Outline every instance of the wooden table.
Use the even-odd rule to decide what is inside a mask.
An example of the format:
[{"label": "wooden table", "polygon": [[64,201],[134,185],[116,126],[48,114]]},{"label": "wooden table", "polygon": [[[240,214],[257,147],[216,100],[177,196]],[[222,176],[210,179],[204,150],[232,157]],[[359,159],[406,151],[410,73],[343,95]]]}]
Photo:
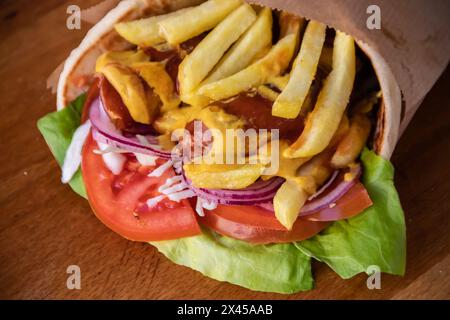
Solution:
[{"label": "wooden table", "polygon": [[[255,292],[207,278],[192,270],[173,264],[147,244],[130,242],[110,231],[94,217],[87,202],[60,183],[60,171],[36,128],[37,119],[55,109],[55,97],[45,87],[46,78],[79,42],[89,26],[83,23],[82,30],[69,31],[65,27],[67,5],[75,1],[50,0],[42,1],[4,0],[0,4],[0,109],[1,146],[0,159],[0,298],[64,299],[73,298],[89,299],[93,298],[204,299],[220,298],[225,299],[312,299],[351,299],[450,298],[450,230],[449,226],[450,200],[450,71],[445,73],[429,94],[402,138],[392,159],[396,168],[396,182],[406,214],[408,242],[407,274],[404,278],[382,274],[382,290],[367,290],[365,274],[343,281],[324,264],[314,263],[314,270],[317,290],[290,296]],[[81,266],[82,290],[67,290],[66,285],[66,267],[73,264]],[[85,8],[97,0],[78,1]]]}]

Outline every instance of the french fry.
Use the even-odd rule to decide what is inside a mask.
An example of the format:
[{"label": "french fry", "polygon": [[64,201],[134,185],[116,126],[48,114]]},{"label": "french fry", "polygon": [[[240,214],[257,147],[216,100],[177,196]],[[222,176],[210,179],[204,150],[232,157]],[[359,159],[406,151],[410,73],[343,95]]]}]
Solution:
[{"label": "french fry", "polygon": [[297,220],[300,210],[308,199],[309,195],[298,182],[294,179],[287,179],[281,186],[277,191],[275,196],[273,200],[275,215],[279,222],[285,227],[289,230],[292,229],[293,223]]},{"label": "french fry", "polygon": [[300,167],[297,171],[297,176],[290,175],[286,177],[286,180],[278,190],[273,200],[275,215],[279,222],[288,229],[291,229],[298,216],[301,209],[310,195],[316,192],[317,188],[321,185],[328,179],[332,172],[329,163],[332,154],[329,150],[315,156]]},{"label": "french fry", "polygon": [[266,85],[262,85],[257,88],[257,92],[263,97],[269,100],[274,101],[276,100],[279,94],[278,93],[267,86]]},{"label": "french fry", "polygon": [[317,67],[325,39],[326,26],[316,21],[310,21],[306,29],[298,56],[295,60],[289,81],[287,85],[278,97],[272,108],[272,115],[289,119],[295,119],[301,111],[301,108],[310,89],[311,85],[316,73]]},{"label": "french fry", "polygon": [[161,108],[161,112],[166,112],[173,109],[177,108],[180,103],[180,99],[178,97],[175,92],[174,84],[172,80],[166,71],[164,63],[160,62],[141,62],[132,64],[131,67],[139,73],[139,74],[154,91],[158,95],[161,100],[163,104]]},{"label": "french fry", "polygon": [[305,157],[312,156],[319,153],[325,149],[332,138],[338,127],[349,100],[355,77],[355,47],[353,38],[337,30],[334,42],[333,59],[333,69],[326,79],[323,87],[319,95],[313,111],[307,117],[305,128],[300,136],[285,152],[285,157]]},{"label": "french fry", "polygon": [[183,61],[179,66],[178,79],[182,101],[184,96],[189,96],[198,86],[201,82],[213,68],[227,50],[245,31],[256,19],[256,14],[249,4],[244,4],[228,16],[201,41],[197,46]]},{"label": "french fry", "polygon": [[131,116],[136,122],[147,124],[151,124],[156,113],[155,106],[149,104],[147,98],[148,97],[146,93],[142,82],[138,75],[128,68],[119,64],[108,64],[102,68],[102,73],[111,84],[117,91],[121,97]]},{"label": "french fry", "polygon": [[288,66],[293,56],[298,36],[294,34],[291,34],[278,41],[265,56],[241,71],[231,76],[221,80],[201,86],[198,91],[199,94],[210,98],[214,100],[220,100],[225,99],[259,86],[267,82],[270,77],[276,76],[282,74]]},{"label": "french fry", "polygon": [[134,63],[148,61],[149,58],[142,49],[137,51],[116,51],[118,52],[109,51],[104,53],[97,59],[95,68],[96,72],[100,73],[104,66],[110,63],[118,63],[122,65],[128,66]]},{"label": "french fry", "polygon": [[370,133],[371,123],[369,119],[366,115],[362,114],[355,114],[350,121],[351,123],[348,132],[338,145],[336,150],[331,160],[331,164],[336,168],[341,168],[345,167],[354,162],[360,153],[364,146]]},{"label": "french fry", "polygon": [[270,47],[272,40],[272,11],[268,8],[263,8],[259,14],[257,19],[253,24],[230,49],[221,60],[204,82],[204,84],[213,82],[227,77],[247,67],[262,50]]},{"label": "french fry", "polygon": [[200,34],[215,27],[217,25],[229,14],[243,3],[241,0],[210,0],[200,5],[192,8],[179,15],[172,16],[158,22],[159,28],[159,33],[172,45],[179,44]]},{"label": "french fry", "polygon": [[264,170],[264,164],[244,164],[240,165],[236,164],[185,164],[183,168],[187,177],[195,187],[200,188],[223,189],[242,189],[254,183],[261,175]]},{"label": "french fry", "polygon": [[267,82],[267,83],[273,85],[279,89],[281,91],[285,88],[288,82],[289,82],[290,76],[289,74],[286,74],[282,76],[278,76],[270,77]]},{"label": "french fry", "polygon": [[132,21],[126,22],[117,23],[115,26],[115,30],[125,39],[131,43],[142,47],[153,46],[165,42],[165,39],[160,35],[158,22],[166,19],[176,17],[185,14],[194,8],[185,8],[166,14]]}]

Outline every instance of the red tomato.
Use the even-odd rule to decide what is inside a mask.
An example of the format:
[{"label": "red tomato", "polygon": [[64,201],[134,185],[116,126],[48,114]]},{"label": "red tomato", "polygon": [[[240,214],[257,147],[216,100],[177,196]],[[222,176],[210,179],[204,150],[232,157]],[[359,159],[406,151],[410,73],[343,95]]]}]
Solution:
[{"label": "red tomato", "polygon": [[301,218],[306,220],[313,221],[335,221],[349,218],[354,216],[360,213],[365,209],[369,207],[373,204],[366,190],[362,184],[358,182],[336,202],[335,206],[328,208],[322,210],[316,213],[308,215],[302,216]]},{"label": "red tomato", "polygon": [[289,231],[279,223],[274,214],[274,213],[257,206],[239,206],[219,205],[215,210],[209,211],[199,220],[202,224],[223,235],[257,244],[276,243],[281,243],[305,240],[315,235],[325,228],[330,223],[326,222],[316,222],[299,219],[295,222],[293,229]]},{"label": "red tomato", "polygon": [[134,158],[130,157],[124,169],[120,175],[114,176],[104,164],[101,156],[94,153],[93,150],[97,149],[97,145],[90,134],[83,149],[82,162],[82,172],[90,204],[95,214],[106,226],[127,239],[144,242],[174,239],[196,235],[201,233],[195,213],[187,200],[183,200],[179,203],[165,199],[152,209],[146,208],[145,200],[158,194],[157,190],[159,186],[165,183],[166,179],[174,174],[170,169],[162,177],[152,178],[147,176],[152,168],[140,166]]},{"label": "red tomato", "polygon": [[233,206],[219,205],[216,210],[208,211],[204,217],[200,218],[201,223],[223,235],[259,244],[272,243],[280,243],[298,241],[304,240],[313,236],[323,230],[330,222],[349,218],[360,213],[373,204],[365,188],[361,183],[357,183],[341,198],[336,202],[335,206],[320,211],[316,213],[298,218],[291,231],[287,231],[278,221],[273,212],[264,209],[256,206]]}]

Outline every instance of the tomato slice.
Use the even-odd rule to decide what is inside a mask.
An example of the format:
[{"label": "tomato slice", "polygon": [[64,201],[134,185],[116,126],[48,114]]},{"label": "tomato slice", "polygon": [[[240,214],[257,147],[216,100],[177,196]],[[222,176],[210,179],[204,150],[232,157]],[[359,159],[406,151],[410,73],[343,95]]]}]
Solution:
[{"label": "tomato slice", "polygon": [[241,206],[219,205],[216,209],[207,212],[204,217],[200,217],[200,222],[218,233],[223,235],[257,244],[278,243],[283,243],[304,240],[313,236],[328,226],[329,222],[317,222],[298,219],[293,226],[292,230],[288,231],[285,227],[281,225],[275,217],[274,213],[257,206]]},{"label": "tomato slice", "polygon": [[273,212],[267,210],[257,206],[238,206],[220,205],[214,210],[208,211],[204,217],[200,218],[200,222],[206,226],[223,235],[250,242],[259,244],[274,243],[281,243],[305,240],[313,236],[321,231],[333,221],[345,219],[352,217],[360,213],[373,204],[366,190],[362,184],[358,182],[343,196],[339,199],[333,207],[322,210],[316,213],[298,218],[292,229],[288,231],[278,222]]},{"label": "tomato slice", "polygon": [[327,208],[313,214],[302,216],[301,219],[312,221],[335,221],[350,218],[360,213],[365,209],[369,207],[373,204],[365,188],[362,183],[358,182],[336,202],[336,204],[332,207]]},{"label": "tomato slice", "polygon": [[167,178],[174,175],[173,171],[168,171],[160,177],[147,177],[152,167],[141,167],[131,155],[125,169],[117,177],[111,173],[104,163],[101,156],[92,152],[98,147],[90,134],[83,148],[82,163],[82,172],[89,201],[94,213],[106,226],[127,239],[144,242],[176,239],[200,234],[201,230],[197,222],[195,213],[187,200],[183,200],[178,203],[165,199],[152,209],[148,209],[145,204],[145,200],[158,194],[157,190],[160,185],[164,184]]}]

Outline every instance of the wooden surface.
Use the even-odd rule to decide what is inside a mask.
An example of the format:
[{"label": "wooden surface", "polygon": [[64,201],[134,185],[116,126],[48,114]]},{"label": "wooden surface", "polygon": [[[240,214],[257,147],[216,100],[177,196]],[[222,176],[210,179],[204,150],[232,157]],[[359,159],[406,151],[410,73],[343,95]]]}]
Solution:
[{"label": "wooden surface", "polygon": [[[342,280],[323,264],[314,263],[316,290],[290,296],[254,292],[226,283],[217,282],[187,268],[174,265],[149,245],[131,242],[121,238],[102,225],[91,212],[88,203],[60,182],[60,171],[36,128],[37,119],[55,109],[55,98],[45,87],[46,78],[79,42],[89,26],[83,23],[81,31],[69,31],[65,27],[67,5],[78,1],[47,0],[42,1],[0,0],[0,87],[1,107],[0,128],[1,135],[0,170],[0,298],[30,298],[34,299],[81,298],[213,299],[256,298],[260,299],[359,298],[375,299],[426,298],[450,298],[450,230],[449,226],[450,202],[450,71],[444,74],[427,97],[400,142],[393,157],[396,173],[396,183],[406,213],[408,244],[407,272],[405,277],[396,277],[382,274],[382,290],[367,290],[365,275],[359,275],[350,280]],[[74,264],[81,267],[81,290],[67,290],[66,285],[66,267]],[[97,0],[79,1],[84,8]]]}]

